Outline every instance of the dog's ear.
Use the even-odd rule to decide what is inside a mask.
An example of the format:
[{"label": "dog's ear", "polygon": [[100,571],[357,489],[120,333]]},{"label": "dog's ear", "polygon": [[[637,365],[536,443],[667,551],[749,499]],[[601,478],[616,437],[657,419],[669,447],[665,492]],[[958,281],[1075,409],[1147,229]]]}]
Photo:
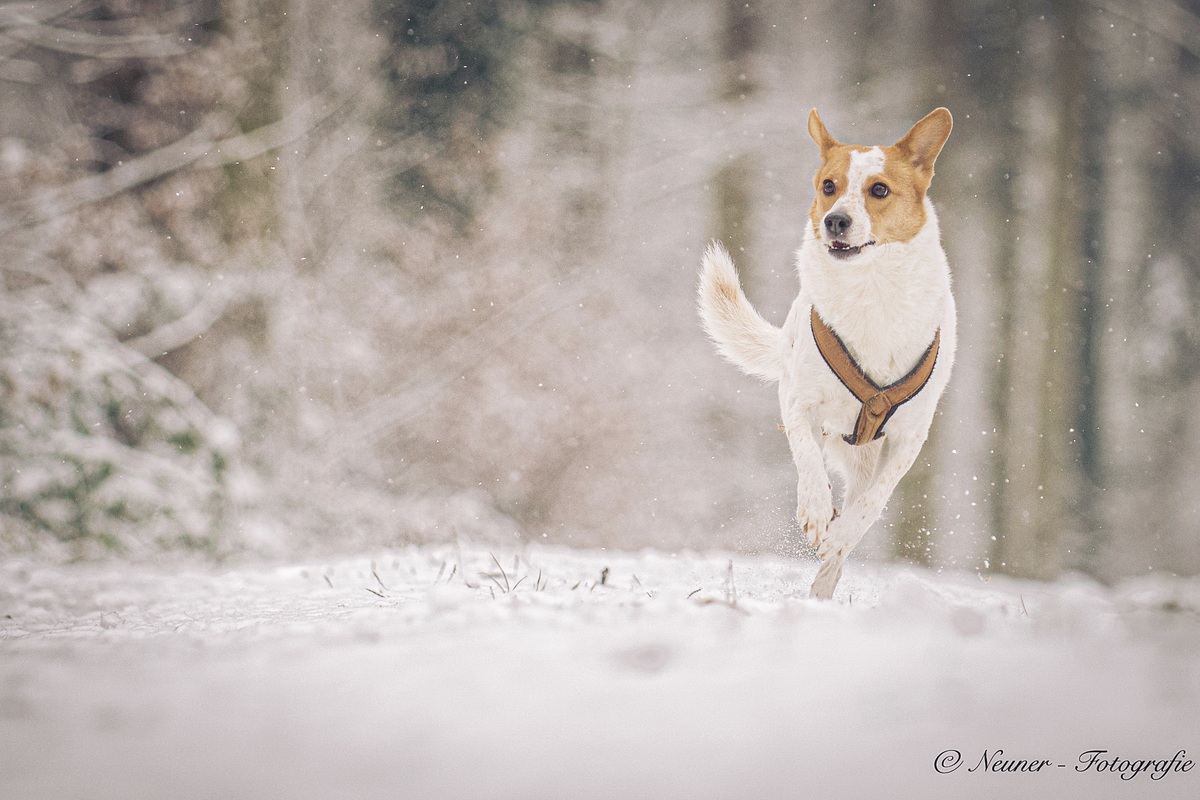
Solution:
[{"label": "dog's ear", "polygon": [[822,154],[841,143],[830,134],[821,119],[816,108],[812,108],[808,120],[808,132],[818,146]]},{"label": "dog's ear", "polygon": [[908,154],[912,165],[927,183],[933,177],[934,164],[950,134],[953,126],[952,116],[948,109],[941,107],[931,112],[912,127],[907,134],[896,143],[895,147]]}]

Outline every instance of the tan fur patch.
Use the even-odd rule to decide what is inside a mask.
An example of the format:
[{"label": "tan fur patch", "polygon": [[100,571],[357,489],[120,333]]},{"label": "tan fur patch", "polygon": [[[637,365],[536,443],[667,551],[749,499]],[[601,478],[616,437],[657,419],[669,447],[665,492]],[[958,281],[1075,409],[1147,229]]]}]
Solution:
[{"label": "tan fur patch", "polygon": [[715,283],[716,289],[725,300],[730,303],[736,303],[738,299],[739,287],[737,284],[732,284],[726,281],[718,279]]}]

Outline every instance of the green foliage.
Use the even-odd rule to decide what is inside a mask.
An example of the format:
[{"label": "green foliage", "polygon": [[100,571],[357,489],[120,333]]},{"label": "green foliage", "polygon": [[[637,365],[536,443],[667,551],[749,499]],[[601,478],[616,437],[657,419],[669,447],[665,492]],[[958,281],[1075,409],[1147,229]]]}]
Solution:
[{"label": "green foliage", "polygon": [[393,200],[408,205],[415,214],[447,217],[459,226],[468,222],[482,199],[490,192],[495,179],[488,142],[508,124],[517,108],[522,77],[517,57],[532,16],[556,1],[526,3],[486,0],[469,3],[452,3],[433,0],[375,0],[375,17],[390,41],[381,69],[390,99],[379,121],[380,128],[394,132],[410,156],[392,176]]},{"label": "green foliage", "polygon": [[0,551],[45,550],[49,542],[57,542],[66,556],[84,557],[109,553],[140,555],[173,549],[215,551],[230,510],[225,467],[237,445],[236,432],[209,412],[182,383],[156,365],[120,344],[103,326],[42,303],[22,304],[4,295],[0,317]]}]

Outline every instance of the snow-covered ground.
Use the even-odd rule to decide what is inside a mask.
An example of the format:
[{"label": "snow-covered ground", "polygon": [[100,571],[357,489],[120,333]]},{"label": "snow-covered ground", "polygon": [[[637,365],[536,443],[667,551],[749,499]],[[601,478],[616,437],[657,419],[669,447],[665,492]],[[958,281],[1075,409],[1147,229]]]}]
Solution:
[{"label": "snow-covered ground", "polygon": [[[150,568],[115,564],[62,567],[15,561],[0,565],[0,798],[668,798],[1081,797],[1193,798],[1200,796],[1200,767],[1158,776],[1100,771],[1112,758],[1200,760],[1200,582],[1162,578],[1137,580],[1110,589],[1076,579],[1047,585],[852,563],[832,604],[806,599],[814,562],[720,554],[589,551],[536,547],[505,551],[442,546],[300,565]],[[1050,762],[1036,773],[984,772],[1008,758]]]}]

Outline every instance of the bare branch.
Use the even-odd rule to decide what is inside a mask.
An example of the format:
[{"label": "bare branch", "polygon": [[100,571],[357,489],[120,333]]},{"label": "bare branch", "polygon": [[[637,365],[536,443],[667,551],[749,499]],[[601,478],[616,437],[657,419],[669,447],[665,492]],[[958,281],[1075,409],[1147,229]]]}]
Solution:
[{"label": "bare branch", "polygon": [[90,204],[106,199],[189,166],[212,168],[252,159],[283,146],[302,137],[342,108],[342,104],[329,103],[326,98],[320,98],[281,120],[237,136],[218,139],[216,133],[230,127],[233,121],[222,113],[210,116],[195,131],[176,142],[130,160],[106,172],[81,178],[32,200],[14,213],[0,215],[0,235],[22,228],[38,225]]},{"label": "bare branch", "polygon": [[150,358],[157,358],[184,345],[200,336],[212,327],[223,315],[235,293],[231,283],[221,283],[183,316],[148,333],[125,342],[125,345]]},{"label": "bare branch", "polygon": [[1131,11],[1126,3],[1106,2],[1103,6],[1106,12],[1140,26],[1144,25],[1148,31],[1177,46],[1195,56],[1200,56],[1200,18],[1189,10],[1175,2],[1155,3],[1152,8],[1143,7]]},{"label": "bare branch", "polygon": [[[157,58],[182,54],[190,51],[192,40],[184,32],[213,18],[215,11],[207,4],[193,2],[149,18],[142,16],[105,21],[76,19],[79,14],[91,10],[95,3],[81,3],[75,0],[0,5],[0,80],[24,83],[38,83],[47,78],[44,71],[34,62],[14,57],[20,50],[31,46],[81,57],[67,66],[65,77],[72,83],[87,83],[118,68],[118,61],[130,58]],[[149,24],[154,30],[145,30]]]},{"label": "bare branch", "polygon": [[7,27],[0,36],[64,54],[107,59],[160,58],[185,54],[187,49],[176,36],[144,34],[120,35],[103,35],[40,24],[32,21]]},{"label": "bare branch", "polygon": [[62,15],[74,8],[85,4],[75,0],[41,0],[36,2],[14,3],[7,3],[0,7],[0,30],[25,25],[44,22]]},{"label": "bare branch", "polygon": [[33,200],[11,217],[0,219],[0,235],[18,228],[32,226],[54,219],[78,208],[113,196],[189,165],[208,154],[216,129],[229,127],[229,118],[214,115],[192,133],[177,142],[126,162],[104,173],[88,176],[52,190]]}]

